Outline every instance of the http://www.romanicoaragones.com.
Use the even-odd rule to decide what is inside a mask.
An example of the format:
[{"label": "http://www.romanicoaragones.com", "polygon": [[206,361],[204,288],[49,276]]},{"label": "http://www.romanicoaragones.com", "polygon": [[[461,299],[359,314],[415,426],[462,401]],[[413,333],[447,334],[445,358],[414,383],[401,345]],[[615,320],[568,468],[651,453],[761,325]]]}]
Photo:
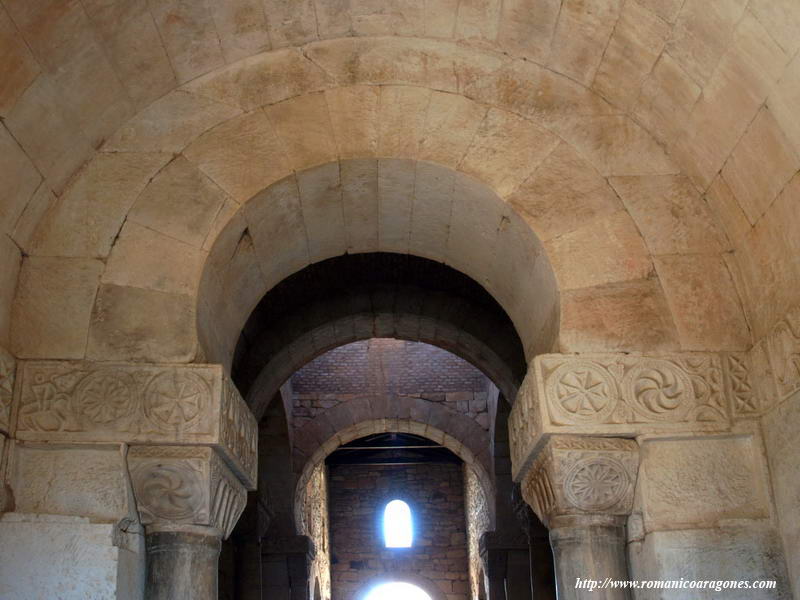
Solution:
[{"label": "http://www.romanicoaragones.com", "polygon": [[576,578],[575,588],[592,591],[610,589],[637,589],[641,590],[648,589],[695,589],[712,590],[716,592],[721,592],[729,590],[747,590],[776,589],[776,581],[764,580],[749,581],[743,580],[690,580],[682,578],[678,580],[619,580],[608,578],[601,580],[582,578]]}]

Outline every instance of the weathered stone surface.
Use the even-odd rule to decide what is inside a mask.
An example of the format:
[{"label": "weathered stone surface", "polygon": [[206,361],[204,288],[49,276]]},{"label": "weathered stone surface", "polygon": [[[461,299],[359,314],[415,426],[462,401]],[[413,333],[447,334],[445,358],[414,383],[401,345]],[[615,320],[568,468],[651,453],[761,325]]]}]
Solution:
[{"label": "weathered stone surface", "polygon": [[[267,282],[276,282],[311,262],[308,249],[308,241],[305,236],[300,234],[305,228],[299,191],[295,177],[291,177],[278,182],[246,204],[245,217],[261,269]],[[215,246],[214,255],[219,254]]]},{"label": "weathered stone surface", "polygon": [[198,248],[203,246],[213,223],[227,197],[216,185],[201,173],[182,156],[178,156],[156,175],[142,192],[128,213],[129,220],[169,236]]},{"label": "weathered stone surface", "polygon": [[520,210],[543,242],[583,227],[598,218],[609,216],[623,208],[614,191],[586,160],[582,158],[567,143],[561,143],[517,189],[508,199],[509,203]]},{"label": "weathered stone surface", "polygon": [[486,108],[458,95],[433,92],[430,101],[424,130],[426,132],[421,141],[419,159],[446,165],[457,165],[467,150],[471,141],[487,112]]},{"label": "weathered stone surface", "polygon": [[169,155],[163,154],[116,153],[98,155],[72,182],[69,188],[43,216],[33,235],[32,248],[34,254],[43,256],[98,257],[107,256],[131,206],[149,181],[169,159]]},{"label": "weathered stone surface", "polygon": [[592,221],[580,228],[547,241],[544,246],[559,283],[559,289],[566,290],[589,287],[609,283],[647,278],[653,270],[652,261],[647,248],[633,220],[626,211],[619,211],[609,216]]},{"label": "weathered stone surface", "polygon": [[550,44],[557,22],[561,5],[558,0],[510,0],[502,3],[501,15],[498,34],[498,44],[515,56],[523,56],[539,63],[544,63],[550,49]]},{"label": "weathered stone surface", "polygon": [[459,165],[460,170],[486,183],[501,197],[505,197],[515,190],[527,177],[555,148],[559,142],[558,138],[529,121],[507,112],[491,109],[479,127]]},{"label": "weathered stone surface", "polygon": [[334,138],[326,97],[322,92],[297,97],[266,107],[265,111],[278,136],[285,146],[288,159],[293,168],[300,169],[335,160],[337,156],[337,148]]},{"label": "weathered stone surface", "polygon": [[[11,414],[11,408],[16,372],[16,360],[8,351],[0,346],[0,434],[10,432]],[[2,461],[2,454],[0,451],[0,464]]]},{"label": "weathered stone surface", "polygon": [[656,257],[655,265],[674,319],[682,350],[745,350],[750,344],[751,338],[739,295],[734,285],[724,260],[718,255],[673,255]]},{"label": "weathered stone surface", "polygon": [[[195,295],[207,254],[201,250],[131,221],[123,227],[109,257],[101,280],[103,284],[111,284],[149,289],[167,293]],[[164,256],[180,257],[175,260],[165,261]]]},{"label": "weathered stone surface", "polygon": [[[553,36],[548,66],[586,85],[590,83],[594,78],[611,34],[618,19],[623,3],[618,0],[613,0],[600,5],[590,6],[578,0],[566,0],[562,4],[558,19],[558,24]],[[580,35],[575,33],[575,27],[580,27]]]},{"label": "weathered stone surface", "polygon": [[103,445],[70,447],[61,445],[16,443],[9,482],[14,494],[15,511],[23,513],[88,517],[98,522],[114,522],[129,516],[128,491],[123,461],[118,445]]},{"label": "weathered stone surface", "polygon": [[677,173],[677,168],[663,150],[647,132],[627,117],[615,116],[605,117],[572,117],[556,124],[554,128],[560,136],[573,145],[577,151],[589,161],[603,176],[644,175],[656,175]]},{"label": "weathered stone surface", "polygon": [[48,258],[28,257],[23,262],[12,314],[11,349],[19,358],[83,358],[85,352],[87,331],[100,276],[104,265],[99,260],[71,258]]},{"label": "weathered stone surface", "polygon": [[235,63],[225,68],[214,71],[187,84],[183,89],[207,98],[247,111],[284,100],[297,95],[321,90],[330,86],[330,76],[317,64],[309,59],[297,49],[285,49],[257,55]]},{"label": "weathered stone surface", "polygon": [[611,183],[636,222],[653,254],[712,253],[720,252],[726,245],[724,236],[714,221],[706,205],[688,179],[681,176],[661,176],[657,177],[637,177],[611,178]]},{"label": "weathered stone surface", "polygon": [[[239,394],[218,365],[159,366],[144,364],[26,361],[20,371],[19,416],[15,436],[22,440],[70,443],[101,442],[207,445],[217,449],[249,489],[254,488],[257,465],[256,449],[257,439],[255,420]],[[50,455],[58,462],[60,455],[34,454],[32,459],[34,467]],[[33,499],[41,496],[31,491],[29,496]],[[67,452],[67,461],[75,460]]]},{"label": "weathered stone surface", "polygon": [[723,381],[722,363],[718,355],[686,353],[653,357],[620,354],[590,355],[541,355],[534,360],[512,410],[509,421],[512,461],[515,478],[519,477],[540,444],[552,434],[571,433],[629,436],[651,432],[708,431],[726,431],[731,427]]},{"label": "weathered stone surface", "polygon": [[185,149],[184,155],[195,164],[218,185],[241,204],[273,182],[289,174],[291,168],[288,163],[283,145],[277,137],[272,126],[264,113],[259,110],[229,120],[203,134]]},{"label": "weathered stone surface", "polygon": [[14,108],[4,119],[4,126],[9,130],[42,175],[44,175],[54,190],[61,191],[67,182],[91,153],[91,147],[89,141],[76,124],[69,120],[64,109],[58,102],[58,96],[48,76],[40,76],[27,88],[17,102]]},{"label": "weathered stone surface", "polygon": [[0,344],[9,345],[11,332],[11,324],[14,300],[17,290],[17,285],[23,259],[20,249],[9,237],[2,237],[0,241]]},{"label": "weathered stone surface", "polygon": [[789,144],[772,114],[767,108],[763,108],[759,113],[733,151],[722,173],[751,224],[755,224],[772,203],[782,189],[800,167],[800,160]]},{"label": "weathered stone surface", "polygon": [[751,225],[724,177],[720,174],[716,177],[707,191],[705,198],[714,215],[718,217],[731,245],[736,247],[744,236],[750,231]]},{"label": "weathered stone surface", "polygon": [[[672,154],[699,188],[706,189],[744,133],[783,71],[788,58],[758,22],[746,12],[735,32],[734,41],[722,58],[683,127],[683,135],[677,138]],[[700,11],[703,3],[697,2]]]},{"label": "weathered stone surface", "polygon": [[357,86],[345,88],[337,88],[324,92],[336,140],[339,158],[362,158],[374,156],[377,150],[378,138],[378,102],[380,95],[380,89],[373,86]]},{"label": "weathered stone surface", "polygon": [[200,134],[221,122],[241,114],[240,109],[199,95],[180,90],[162,97],[141,111],[116,131],[102,149],[109,151],[136,151],[175,152],[179,151]]},{"label": "weathered stone surface", "polygon": [[378,126],[379,126],[378,156],[390,157],[416,158],[420,142],[425,134],[425,121],[432,91],[428,89],[402,86],[381,86]]},{"label": "weathered stone surface", "polygon": [[660,285],[656,281],[648,279],[607,285],[564,292],[562,296],[561,311],[560,350],[565,352],[637,350],[651,350],[666,351],[678,349],[679,345],[677,332]]},{"label": "weathered stone surface", "polygon": [[709,528],[717,526],[728,519],[769,519],[769,500],[767,474],[761,453],[759,439],[751,435],[738,435],[674,440],[648,440],[643,443],[641,449],[640,491],[646,530]]},{"label": "weathered stone surface", "polygon": [[147,1],[179,83],[185,82],[223,65],[224,60],[210,7],[204,3],[184,3],[177,0],[169,0],[164,2]]},{"label": "weathered stone surface", "polygon": [[723,594],[727,598],[738,600],[747,600],[754,597],[754,590],[725,588],[722,584],[728,581],[776,581],[776,588],[759,593],[782,600],[791,598],[783,561],[775,558],[781,552],[779,548],[780,541],[775,533],[765,528],[754,527],[746,529],[728,527],[720,529],[697,529],[678,531],[661,531],[649,533],[641,544],[637,544],[630,550],[632,572],[648,573],[656,579],[676,581],[707,581],[722,582],[719,588],[693,589],[644,590],[640,597],[646,600],[656,600],[664,597],[665,590],[670,597],[679,600],[711,600]]},{"label": "weathered stone surface", "polygon": [[591,87],[614,104],[627,109],[636,100],[643,81],[650,72],[662,51],[671,31],[670,27],[660,17],[646,9],[639,2],[624,3],[624,5]]},{"label": "weathered stone surface", "polygon": [[800,442],[799,430],[797,425],[800,421],[800,404],[798,394],[794,394],[768,414],[763,420],[764,438],[772,479],[775,507],[777,511],[780,534],[783,540],[790,577],[795,591],[800,583],[800,572],[798,560],[800,549],[800,517],[796,508],[796,502],[800,480],[800,466],[793,458],[794,450]]},{"label": "weathered stone surface", "polygon": [[7,116],[24,91],[40,72],[40,68],[33,57],[23,38],[17,30],[7,13],[3,11],[0,15],[0,54],[7,58],[4,67],[4,84],[0,90],[0,115]]},{"label": "weathered stone surface", "polygon": [[120,79],[127,92],[139,107],[143,107],[171,90],[176,84],[176,78],[154,22],[148,8],[147,0],[135,0],[131,2],[123,0],[88,0],[83,5],[92,24],[115,69],[120,75]]},{"label": "weathered stone surface", "polygon": [[701,92],[701,88],[667,52],[661,54],[652,71],[643,83],[639,96],[633,109],[635,116],[659,139],[668,143],[672,141],[682,132],[688,117]]},{"label": "weathered stone surface", "polygon": [[[141,360],[157,362],[186,362],[193,359],[196,351],[194,304],[189,296],[133,287],[104,284],[99,287],[91,314],[88,342],[83,338],[87,358],[98,360]],[[66,354],[57,358],[73,358],[77,356]]]},{"label": "weathered stone surface", "polygon": [[730,41],[735,27],[741,17],[747,3],[745,0],[736,0],[711,7],[699,0],[689,0],[683,4],[678,16],[672,36],[667,45],[667,51],[690,75],[698,83],[703,84],[708,80]]},{"label": "weathered stone surface", "polygon": [[271,48],[266,24],[268,18],[262,0],[232,0],[231,2],[217,3],[211,6],[212,15],[225,61],[229,64],[238,60]]},{"label": "weathered stone surface", "polygon": [[116,524],[92,523],[88,518],[15,513],[0,515],[0,578],[5,582],[3,594],[10,600],[28,600],[32,598],[63,598],[67,600],[81,600],[87,598],[140,598],[143,592],[138,573],[144,568],[144,544],[139,535],[121,533]]}]

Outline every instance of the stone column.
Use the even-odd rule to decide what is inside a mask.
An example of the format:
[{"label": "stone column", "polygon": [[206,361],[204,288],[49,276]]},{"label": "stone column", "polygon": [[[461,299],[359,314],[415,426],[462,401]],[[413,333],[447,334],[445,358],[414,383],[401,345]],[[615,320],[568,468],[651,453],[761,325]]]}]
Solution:
[{"label": "stone column", "polygon": [[146,532],[147,569],[145,595],[150,600],[209,600],[217,598],[218,560],[221,540],[230,534],[246,503],[246,490],[213,448],[185,446],[134,446],[128,451],[128,463],[139,515]]},{"label": "stone column", "polygon": [[629,580],[626,555],[625,520],[632,510],[634,491],[638,468],[638,445],[632,440],[563,435],[550,437],[523,479],[522,495],[549,530],[555,564],[557,591],[559,600],[601,599],[618,600],[631,598],[626,589],[596,589],[582,588],[575,585],[585,580]]},{"label": "stone column", "polygon": [[[255,489],[257,466],[257,427],[254,417],[220,365],[165,365],[134,363],[94,363],[86,361],[22,361],[17,368],[14,392],[14,421],[8,435],[16,466],[8,477],[15,512],[0,516],[0,536],[21,541],[0,550],[0,571],[24,573],[8,592],[9,597],[142,597],[152,600],[217,599],[217,565],[221,540],[230,533],[246,503],[246,489]],[[35,578],[36,589],[24,590],[29,572],[47,574]],[[58,548],[71,546],[82,549],[65,561]],[[3,404],[4,380],[0,376],[0,409]],[[0,410],[0,429],[4,429],[6,410]]]}]

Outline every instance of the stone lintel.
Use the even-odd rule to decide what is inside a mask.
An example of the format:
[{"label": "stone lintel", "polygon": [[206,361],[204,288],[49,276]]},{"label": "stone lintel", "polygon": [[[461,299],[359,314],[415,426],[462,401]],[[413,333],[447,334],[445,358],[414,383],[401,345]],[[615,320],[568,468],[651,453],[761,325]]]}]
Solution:
[{"label": "stone lintel", "polygon": [[177,364],[111,363],[76,361],[20,361],[17,373],[12,420],[14,437],[21,440],[80,443],[112,443],[209,446],[216,449],[247,489],[255,489],[257,478],[257,424],[251,412],[220,365]]},{"label": "stone lintel", "polygon": [[232,472],[214,448],[201,446],[148,446],[133,446],[128,450],[127,461],[138,512],[142,523],[148,531],[191,531],[195,528],[211,528],[224,537],[229,536],[246,504],[247,492],[239,480]]},{"label": "stone lintel", "polygon": [[684,353],[659,356],[621,354],[541,355],[534,359],[514,404],[509,421],[513,477],[519,482],[530,464],[550,435],[569,434],[633,437],[648,433],[725,432],[731,429],[730,403],[723,370],[729,364],[717,353]]},{"label": "stone lintel", "polygon": [[629,515],[632,509],[635,485],[638,473],[639,451],[637,443],[627,439],[564,435],[550,436],[524,477],[521,488],[523,496],[543,523],[552,527],[556,520],[563,521],[565,517],[575,517],[604,518]]}]

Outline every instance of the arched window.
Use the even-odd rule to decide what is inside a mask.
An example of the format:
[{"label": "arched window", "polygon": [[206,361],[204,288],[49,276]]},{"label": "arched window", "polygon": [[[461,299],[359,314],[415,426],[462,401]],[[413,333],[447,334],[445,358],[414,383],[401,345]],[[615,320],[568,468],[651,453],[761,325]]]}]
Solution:
[{"label": "arched window", "polygon": [[385,506],[383,518],[383,528],[385,544],[386,548],[409,548],[412,546],[413,534],[413,527],[411,510],[408,504],[401,500],[393,500]]},{"label": "arched window", "polygon": [[430,595],[420,588],[412,584],[400,582],[393,582],[380,585],[372,589],[364,600],[431,600]]}]

